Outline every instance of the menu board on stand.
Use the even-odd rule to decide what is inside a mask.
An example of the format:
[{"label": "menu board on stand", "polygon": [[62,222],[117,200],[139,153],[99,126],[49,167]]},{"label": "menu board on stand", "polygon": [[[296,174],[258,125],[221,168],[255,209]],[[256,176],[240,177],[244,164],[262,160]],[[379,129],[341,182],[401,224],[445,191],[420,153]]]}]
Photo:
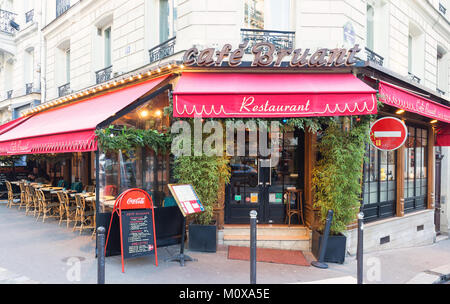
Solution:
[{"label": "menu board on stand", "polygon": [[180,254],[166,260],[167,261],[179,261],[182,267],[185,266],[185,261],[194,261],[196,260],[184,254],[184,247],[186,231],[186,216],[200,213],[205,211],[204,207],[201,202],[192,185],[186,184],[169,184],[168,187],[175,199],[175,200],[183,215],[183,225],[181,245],[180,250]]},{"label": "menu board on stand", "polygon": [[151,197],[146,191],[139,189],[130,189],[119,196],[116,200],[112,214],[105,247],[105,252],[107,247],[114,215],[119,217],[121,253],[122,259],[122,272],[124,272],[124,259],[146,256],[154,254],[156,266],[158,266],[157,251],[153,202]]}]

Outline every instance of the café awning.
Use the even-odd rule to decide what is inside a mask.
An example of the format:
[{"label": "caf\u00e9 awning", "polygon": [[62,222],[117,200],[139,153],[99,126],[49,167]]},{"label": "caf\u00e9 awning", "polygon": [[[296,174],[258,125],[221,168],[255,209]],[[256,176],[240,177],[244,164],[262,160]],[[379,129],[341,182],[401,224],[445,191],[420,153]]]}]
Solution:
[{"label": "caf\u00e9 awning", "polygon": [[435,146],[450,146],[450,124],[442,124],[437,128],[436,137],[436,141]]},{"label": "caf\u00e9 awning", "polygon": [[269,73],[212,73],[184,72],[181,77],[174,91],[174,117],[189,117],[200,116],[204,118],[225,118],[232,117],[247,118],[251,117],[270,118],[297,117],[328,116],[366,115],[377,113],[376,91],[351,74],[327,74]]},{"label": "caf\u00e9 awning", "polygon": [[[15,124],[4,127],[0,126],[0,155],[11,155],[57,153],[86,152],[98,150],[95,131],[99,124],[112,117],[160,84],[168,76],[165,76],[122,89],[106,93],[92,98],[42,112],[30,117],[23,118]],[[5,133],[1,133],[5,128],[9,128]]]},{"label": "caf\u00e9 awning", "polygon": [[391,106],[410,112],[414,113],[442,122],[450,123],[450,107],[441,104],[425,98],[421,96],[408,91],[402,88],[380,80],[379,85],[379,97],[382,102]]}]

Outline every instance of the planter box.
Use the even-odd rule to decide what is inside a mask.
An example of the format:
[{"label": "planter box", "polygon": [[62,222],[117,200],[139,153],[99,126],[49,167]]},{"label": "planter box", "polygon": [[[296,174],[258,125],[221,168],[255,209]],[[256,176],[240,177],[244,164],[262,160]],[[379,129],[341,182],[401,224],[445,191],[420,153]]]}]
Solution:
[{"label": "planter box", "polygon": [[188,238],[188,242],[189,250],[193,251],[208,252],[215,253],[217,250],[217,225],[204,225],[190,224],[189,227]]},{"label": "planter box", "polygon": [[[343,235],[329,235],[328,239],[327,248],[325,253],[325,257],[324,262],[332,263],[336,263],[343,264],[345,260],[346,250],[346,237]],[[322,234],[314,230],[312,236],[312,252],[317,259],[319,259],[320,253],[320,249],[322,238]]]}]

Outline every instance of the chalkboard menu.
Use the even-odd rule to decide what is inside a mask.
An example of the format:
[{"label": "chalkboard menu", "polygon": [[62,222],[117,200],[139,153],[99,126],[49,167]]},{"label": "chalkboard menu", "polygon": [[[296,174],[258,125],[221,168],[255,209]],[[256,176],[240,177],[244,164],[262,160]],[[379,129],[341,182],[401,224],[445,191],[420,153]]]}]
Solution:
[{"label": "chalkboard menu", "polygon": [[130,189],[121,194],[116,200],[111,217],[105,247],[107,253],[108,244],[111,233],[112,224],[116,214],[119,219],[122,268],[122,272],[125,272],[124,265],[124,259],[145,256],[149,255],[154,252],[156,266],[158,266],[157,250],[155,229],[154,212],[154,207],[152,198],[147,192],[141,189]]},{"label": "chalkboard menu", "polygon": [[147,210],[122,211],[121,214],[122,217],[123,253],[125,259],[146,256],[154,253],[155,244],[154,243],[153,219],[152,210]]}]

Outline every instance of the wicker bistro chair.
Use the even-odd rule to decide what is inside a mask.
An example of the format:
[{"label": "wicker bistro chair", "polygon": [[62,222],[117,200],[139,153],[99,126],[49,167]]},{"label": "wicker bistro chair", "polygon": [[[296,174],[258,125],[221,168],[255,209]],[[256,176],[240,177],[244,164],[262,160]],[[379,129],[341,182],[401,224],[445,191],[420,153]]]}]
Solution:
[{"label": "wicker bistro chair", "polygon": [[35,210],[34,197],[33,199],[34,193],[33,188],[29,185],[24,185],[25,191],[25,203],[26,215],[28,215],[28,214],[32,209]]},{"label": "wicker bistro chair", "polygon": [[39,217],[42,212],[42,206],[40,200],[39,194],[38,194],[36,189],[32,186],[30,186],[30,190],[31,198],[33,203],[34,211],[33,216],[36,217],[36,215]]},{"label": "wicker bistro chair", "polygon": [[[92,238],[95,236],[96,226],[96,216],[95,203],[91,208],[87,208],[85,198],[81,195],[76,194],[75,199],[77,207],[75,218],[75,223],[73,231],[80,230],[80,235],[82,234],[83,230],[88,229],[93,229]],[[79,221],[80,225],[76,226]]]},{"label": "wicker bistro chair", "polygon": [[72,204],[69,196],[67,192],[60,191],[59,193],[58,191],[58,198],[63,201],[64,207],[64,211],[67,227],[68,228],[71,221],[74,221],[77,208],[74,204]]},{"label": "wicker bistro chair", "polygon": [[[43,216],[43,221],[44,223],[46,218],[57,218],[60,216],[58,215],[59,209],[59,203],[55,202],[53,202],[45,197],[45,195],[43,191],[39,189],[35,189],[40,203],[42,216]],[[38,218],[38,220],[40,215],[39,213]]]},{"label": "wicker bistro chair", "polygon": [[20,198],[20,194],[16,194],[13,192],[11,183],[9,181],[5,181],[8,193],[8,200],[7,207],[11,208],[14,206],[20,206],[21,204]]},{"label": "wicker bistro chair", "polygon": [[22,207],[26,207],[27,199],[26,197],[25,184],[24,182],[20,182],[19,184],[20,190],[20,201],[19,211]]},{"label": "wicker bistro chair", "polygon": [[64,216],[66,213],[65,207],[65,203],[64,198],[61,191],[57,191],[59,192],[56,192],[58,198],[59,206],[59,217],[60,215],[59,226],[60,226],[64,218]]}]

